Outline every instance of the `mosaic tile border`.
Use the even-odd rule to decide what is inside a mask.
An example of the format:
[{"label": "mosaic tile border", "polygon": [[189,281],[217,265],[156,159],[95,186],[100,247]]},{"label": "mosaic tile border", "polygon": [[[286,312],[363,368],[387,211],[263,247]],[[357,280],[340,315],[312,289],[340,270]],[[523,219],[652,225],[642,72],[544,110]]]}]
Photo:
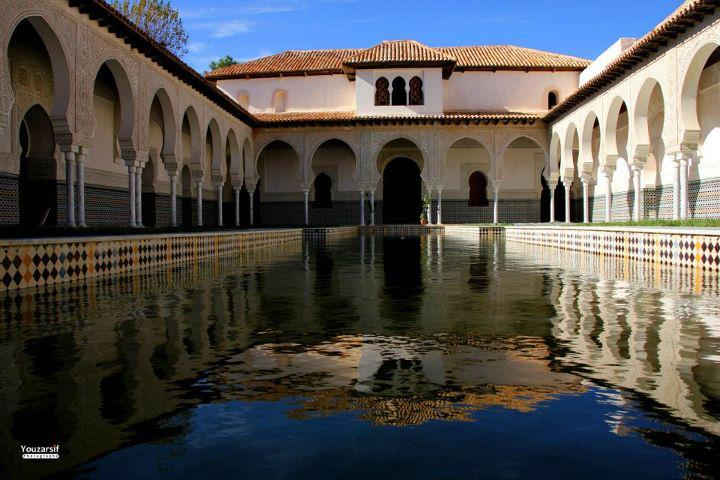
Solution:
[{"label": "mosaic tile border", "polygon": [[103,237],[52,239],[33,241],[6,241],[0,244],[0,291],[20,289],[84,279],[92,277],[124,274],[143,269],[184,262],[193,262],[204,259],[268,248],[302,240],[302,229],[286,229],[282,230],[250,231],[227,233],[214,233],[120,237]]},{"label": "mosaic tile border", "polygon": [[443,225],[421,225],[387,225],[361,226],[357,227],[360,234],[365,235],[375,235],[398,236],[406,235],[411,236],[416,236],[426,234],[433,234],[444,233],[446,227]]},{"label": "mosaic tile border", "polygon": [[720,230],[697,231],[672,231],[668,229],[606,229],[574,227],[567,228],[555,227],[506,227],[506,240],[515,242],[554,247],[566,250],[589,252],[606,256],[616,256],[663,265],[674,265],[683,267],[701,269],[716,272],[720,271]]},{"label": "mosaic tile border", "polygon": [[328,239],[345,237],[358,236],[358,226],[350,226],[346,227],[338,227],[316,228],[303,228],[303,235],[304,239]]}]

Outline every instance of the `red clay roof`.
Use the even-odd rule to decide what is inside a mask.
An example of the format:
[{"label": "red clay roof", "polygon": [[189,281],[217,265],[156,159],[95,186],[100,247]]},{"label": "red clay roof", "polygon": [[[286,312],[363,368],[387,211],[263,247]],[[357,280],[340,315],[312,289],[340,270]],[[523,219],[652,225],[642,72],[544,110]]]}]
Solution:
[{"label": "red clay roof", "polygon": [[319,111],[315,112],[256,113],[255,117],[260,123],[259,127],[276,127],[342,124],[402,124],[431,123],[437,122],[443,124],[482,123],[516,123],[531,124],[541,119],[541,115],[533,112],[446,112],[442,114],[392,115],[359,115],[351,111]]},{"label": "red clay roof", "polygon": [[591,64],[591,60],[533,49],[509,45],[492,46],[440,47],[436,49],[458,60],[454,70],[497,70],[507,69],[530,70],[582,70]]},{"label": "red clay roof", "polygon": [[663,21],[636,42],[602,71],[568,97],[548,113],[542,120],[550,123],[563,116],[592,96],[596,93],[611,85],[639,64],[643,63],[668,42],[703,20],[705,15],[714,13],[716,8],[720,5],[720,0],[686,0]]},{"label": "red clay roof", "polygon": [[580,58],[509,45],[497,46],[442,47],[433,48],[411,40],[383,42],[369,49],[348,49],[326,50],[290,51],[218,69],[207,74],[207,78],[214,80],[233,78],[255,78],[279,76],[325,74],[342,74],[344,66],[346,72],[352,75],[355,68],[364,67],[399,65],[434,65],[441,66],[448,70],[499,70],[564,70],[581,71],[589,65],[591,61]]},{"label": "red clay roof", "polygon": [[336,49],[334,50],[319,50],[287,51],[277,54],[217,69],[207,74],[207,78],[215,80],[226,78],[249,78],[311,74],[321,74],[342,73],[342,65],[345,60],[358,53],[359,49]]}]

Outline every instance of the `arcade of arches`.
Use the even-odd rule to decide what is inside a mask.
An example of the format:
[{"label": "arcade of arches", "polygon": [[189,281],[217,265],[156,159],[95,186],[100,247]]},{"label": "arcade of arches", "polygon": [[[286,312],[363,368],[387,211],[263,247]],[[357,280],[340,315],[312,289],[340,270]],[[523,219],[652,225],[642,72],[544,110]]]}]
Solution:
[{"label": "arcade of arches", "polygon": [[[264,226],[419,223],[423,195],[431,195],[430,223],[534,222],[549,221],[585,222],[720,216],[720,17],[707,10],[695,14],[686,34],[667,39],[668,48],[652,53],[652,62],[639,55],[631,56],[637,68],[608,76],[588,87],[582,68],[610,69],[619,67],[587,64],[572,71],[573,91],[548,79],[535,100],[541,108],[525,109],[519,104],[508,111],[482,114],[478,105],[465,112],[443,111],[437,88],[448,71],[381,69],[355,73],[367,83],[368,104],[378,111],[400,112],[385,119],[334,111],[321,121],[297,120],[307,113],[293,109],[297,96],[291,88],[274,88],[276,79],[266,79],[273,114],[249,112],[230,98],[241,98],[251,106],[255,94],[244,88],[227,97],[199,74],[180,74],[178,62],[143,44],[133,49],[107,32],[112,17],[98,23],[82,15],[76,6],[33,0],[13,19],[2,19],[4,50],[0,72],[0,224],[32,227],[125,225],[136,226]],[[544,72],[552,79],[569,78],[557,72]],[[77,46],[66,40],[68,31],[78,38]],[[568,103],[570,93],[583,101]]]}]

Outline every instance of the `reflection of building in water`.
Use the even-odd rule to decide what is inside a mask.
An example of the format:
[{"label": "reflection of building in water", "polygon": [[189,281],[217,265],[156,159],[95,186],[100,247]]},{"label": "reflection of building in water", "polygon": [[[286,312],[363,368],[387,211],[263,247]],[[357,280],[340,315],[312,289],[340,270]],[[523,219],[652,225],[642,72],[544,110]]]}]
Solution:
[{"label": "reflection of building in water", "polygon": [[541,339],[510,340],[501,342],[461,343],[461,339],[441,336],[426,340],[376,336],[345,336],[311,347],[281,344],[259,346],[240,353],[210,375],[208,385],[232,387],[221,389],[220,396],[226,400],[276,401],[287,398],[301,398],[299,405],[288,413],[296,419],[347,411],[362,411],[362,417],[380,425],[416,425],[431,420],[471,421],[473,412],[493,405],[527,412],[533,410],[539,402],[550,400],[556,395],[585,391],[576,376],[551,371],[546,360],[549,354]]},{"label": "reflection of building in water", "polygon": [[566,366],[576,367],[584,375],[618,387],[642,393],[684,421],[714,434],[720,434],[720,420],[717,407],[720,403],[720,371],[717,353],[720,349],[720,319],[717,306],[718,294],[713,282],[700,283],[702,293],[689,296],[676,291],[697,292],[698,280],[709,279],[703,272],[682,273],[677,269],[633,262],[613,257],[601,257],[549,248],[507,243],[508,256],[513,261],[534,262],[546,271],[555,270],[550,297],[557,311],[551,332],[564,348],[558,348],[559,360]]}]

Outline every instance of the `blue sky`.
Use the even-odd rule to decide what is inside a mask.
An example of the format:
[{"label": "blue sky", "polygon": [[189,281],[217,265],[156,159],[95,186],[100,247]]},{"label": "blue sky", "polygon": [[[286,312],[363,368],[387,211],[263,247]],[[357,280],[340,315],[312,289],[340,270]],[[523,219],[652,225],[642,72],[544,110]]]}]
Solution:
[{"label": "blue sky", "polygon": [[209,61],[228,54],[239,60],[246,60],[291,49],[358,48],[369,47],[383,40],[398,39],[414,39],[432,46],[511,44],[590,58],[594,58],[619,37],[635,37],[643,35],[677,7],[681,0],[444,0],[440,1],[324,0],[173,0],[172,4],[180,11],[190,36],[189,52],[184,59],[200,72],[207,70]]}]

